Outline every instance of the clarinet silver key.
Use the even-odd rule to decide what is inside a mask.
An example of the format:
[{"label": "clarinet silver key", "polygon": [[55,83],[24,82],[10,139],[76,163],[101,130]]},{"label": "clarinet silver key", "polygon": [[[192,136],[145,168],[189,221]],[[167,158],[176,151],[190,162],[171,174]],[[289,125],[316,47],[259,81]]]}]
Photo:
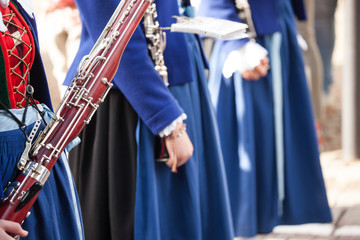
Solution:
[{"label": "clarinet silver key", "polygon": [[25,148],[22,154],[17,166],[19,170],[23,171],[27,163],[30,159],[29,154],[32,144],[34,138],[41,124],[41,120],[37,120],[34,125],[29,135],[25,144]]},{"label": "clarinet silver key", "polygon": [[156,20],[157,16],[156,4],[152,3],[148,8],[144,16],[144,23],[145,35],[148,41],[148,47],[150,54],[155,66],[154,67],[155,69],[163,79],[165,85],[167,86],[169,85],[168,80],[168,75],[167,68],[165,64],[163,52],[164,52],[166,45],[166,33],[162,30],[167,28],[159,27],[159,22]]}]

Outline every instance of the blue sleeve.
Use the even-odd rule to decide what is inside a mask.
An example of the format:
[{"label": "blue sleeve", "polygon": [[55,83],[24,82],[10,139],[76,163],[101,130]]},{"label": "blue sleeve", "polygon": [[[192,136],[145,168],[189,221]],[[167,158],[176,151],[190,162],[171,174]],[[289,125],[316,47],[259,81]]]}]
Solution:
[{"label": "blue sleeve", "polygon": [[152,131],[154,133],[158,133],[184,112],[183,111],[178,104],[177,100],[174,98],[168,89],[164,84],[162,79],[156,71],[155,71],[153,62],[149,55],[146,40],[142,30],[138,27],[131,39],[124,53],[117,73],[114,79],[115,85],[121,90],[145,123]]},{"label": "blue sleeve", "polygon": [[[197,14],[198,16],[202,16],[216,18],[224,19],[238,22],[242,22],[241,21],[238,16],[235,5],[233,0],[202,0],[199,6]],[[230,52],[232,50],[237,49],[241,47],[250,40],[247,38],[245,39],[241,39],[228,41],[224,41],[225,52],[226,51]]]},{"label": "blue sleeve", "polygon": [[[157,134],[183,113],[182,109],[179,105],[177,101],[172,95],[169,90],[164,84],[162,79],[154,69],[153,63],[148,53],[146,39],[140,27],[137,27],[124,52],[117,72],[113,80],[114,86],[122,92],[139,116],[150,129],[153,134]],[[83,27],[80,46],[78,53],[69,71],[65,84],[69,83],[74,75],[77,67],[84,54],[88,54],[117,6],[119,1],[115,0],[105,0],[101,1],[95,0],[77,0],[76,3],[79,9]]]}]

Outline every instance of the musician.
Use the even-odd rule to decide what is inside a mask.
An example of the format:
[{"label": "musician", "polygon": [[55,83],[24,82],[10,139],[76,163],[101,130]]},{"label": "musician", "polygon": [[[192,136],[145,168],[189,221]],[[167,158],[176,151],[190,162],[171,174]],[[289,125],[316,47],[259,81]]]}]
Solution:
[{"label": "musician", "polygon": [[[38,132],[43,129],[51,117],[52,109],[47,82],[38,44],[37,30],[31,1],[11,1],[1,0],[0,43],[1,47],[0,66],[0,104],[0,155],[1,163],[0,167],[1,179],[0,184],[1,188],[0,195],[4,197],[3,190],[9,182],[14,180],[18,173],[17,165],[24,150],[26,139],[31,139],[30,132],[39,125]],[[56,163],[49,177],[30,211],[30,216],[26,218],[22,226],[25,231],[17,224],[0,219],[0,239],[14,239],[6,233],[18,234],[26,239],[38,240],[43,239],[51,239],[55,240],[64,239],[83,239],[82,220],[76,191],[66,157],[65,151]],[[41,119],[41,125],[35,122]]]},{"label": "musician", "polygon": [[[118,71],[113,81],[114,87],[90,123],[82,132],[82,142],[70,156],[70,162],[78,188],[83,211],[86,239],[184,239],[233,239],[224,172],[217,131],[217,127],[209,100],[204,69],[206,65],[197,36],[166,32],[167,38],[166,48],[163,53],[168,75],[169,88],[165,85],[163,79],[155,69],[154,63],[148,51],[148,43],[142,24],[136,30],[124,52]],[[83,27],[81,42],[77,57],[69,71],[67,83],[71,80],[83,55],[89,52],[119,1],[115,0],[77,0]],[[177,20],[172,16],[180,14],[177,0],[155,0],[160,27],[168,27]],[[171,156],[169,161],[165,163],[155,161],[154,143],[157,135],[165,136],[165,142],[172,141],[168,146],[173,146],[169,151]],[[183,2],[182,11],[190,14],[192,10],[188,2]],[[172,167],[178,162],[176,170]]]},{"label": "musician", "polygon": [[[223,152],[225,161],[228,182],[235,235],[243,237],[252,237],[258,233],[270,233],[274,226],[284,224],[288,225],[308,223],[323,223],[332,222],[319,160],[319,153],[314,126],[314,120],[306,81],[302,56],[296,37],[295,13],[300,19],[305,17],[303,0],[249,0],[251,14],[251,18],[240,18],[239,12],[244,11],[236,8],[235,0],[203,0],[199,7],[199,15],[222,18],[237,21],[253,21],[256,35],[256,43],[249,39],[216,42],[210,61],[210,73],[209,86],[218,119]],[[247,54],[242,50],[250,45],[260,45],[268,51],[270,68],[268,74],[257,81],[249,81],[241,75],[240,64],[255,55],[254,50]],[[228,74],[226,64],[230,56],[234,56],[230,63],[239,66]]]}]

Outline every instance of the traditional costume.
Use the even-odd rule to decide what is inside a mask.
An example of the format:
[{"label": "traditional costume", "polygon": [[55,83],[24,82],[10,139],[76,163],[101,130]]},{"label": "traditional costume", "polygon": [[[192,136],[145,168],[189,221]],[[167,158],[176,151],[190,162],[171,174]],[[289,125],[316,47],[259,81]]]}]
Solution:
[{"label": "traditional costume", "polygon": [[[52,115],[50,98],[45,73],[39,51],[37,32],[31,1],[12,1],[8,3],[1,1],[0,43],[1,47],[0,66],[1,83],[0,94],[1,105],[0,114],[1,123],[0,130],[0,158],[1,162],[0,171],[2,178],[0,184],[3,190],[8,182],[13,181],[19,172],[16,167],[25,147],[26,138],[29,134],[34,124],[39,118],[48,122]],[[35,240],[46,239],[58,240],[63,239],[83,239],[82,219],[77,194],[65,152],[63,152],[53,168],[50,175],[33,206],[28,217],[21,226],[30,233],[25,239],[31,239]],[[30,83],[34,90],[33,99],[29,100],[26,90],[31,89]],[[40,131],[46,126],[43,121]],[[27,106],[31,100],[33,106]]]},{"label": "traditional costume", "polygon": [[[186,113],[188,117],[186,121],[188,134],[194,145],[194,154],[183,167],[180,167],[177,174],[171,173],[166,165],[154,161],[154,137],[146,126],[141,125],[139,134],[138,179],[135,219],[135,239],[233,239],[232,226],[230,216],[225,174],[219,141],[217,125],[206,84],[207,81],[204,70],[207,65],[198,36],[192,34],[172,33],[167,33],[167,47],[164,53],[165,63],[168,67],[170,90]],[[158,10],[158,20],[161,26],[168,26],[176,21],[172,16],[182,14],[190,17],[194,15],[194,9],[184,0],[181,5],[180,14],[176,1],[160,0],[155,2]]]},{"label": "traditional costume", "polygon": [[[87,239],[96,239],[100,236],[110,239],[131,239],[132,225],[135,239],[233,239],[225,175],[214,114],[210,105],[204,70],[206,64],[197,36],[178,33],[167,33],[167,45],[163,55],[168,71],[169,89],[165,85],[155,68],[148,51],[147,41],[141,25],[136,30],[125,50],[117,74],[113,80],[114,86],[112,93],[118,96],[122,93],[130,103],[121,96],[121,100],[127,103],[128,109],[111,100],[112,96],[100,106],[95,121],[85,128],[82,135],[83,143],[77,156],[71,155],[71,160],[82,204]],[[194,146],[194,155],[175,174],[163,163],[155,161],[154,145],[155,135],[179,118],[184,112],[187,116],[186,123],[189,136]],[[119,1],[77,1],[84,27],[79,52],[71,69],[68,81],[73,75],[81,57],[89,52],[114,9]],[[168,26],[177,20],[172,16],[180,14],[177,0],[156,0],[159,26]],[[137,127],[135,111],[141,119]],[[127,150],[130,146],[131,154],[124,154],[123,149]],[[193,10],[190,6],[183,7],[186,12]],[[103,119],[104,125],[100,125],[99,119]],[[135,206],[135,217],[131,214]],[[123,120],[132,116],[131,121]],[[96,224],[90,222],[97,218]],[[104,139],[108,133],[110,138]]]},{"label": "traditional costume", "polygon": [[[236,236],[251,237],[259,233],[268,233],[277,225],[285,224],[320,223],[331,222],[331,215],[327,199],[319,158],[319,154],[315,132],[313,115],[305,76],[303,59],[297,41],[294,14],[304,18],[305,14],[302,1],[278,0],[249,0],[252,18],[257,34],[256,41],[269,51],[270,69],[267,76],[257,81],[248,81],[241,78],[239,73],[235,73],[231,78],[225,78],[222,74],[224,63],[230,52],[244,46],[249,39],[216,42],[211,56],[209,86],[218,121],[229,189],[234,230]],[[240,22],[234,0],[203,0],[199,7],[199,15],[217,17]]]}]

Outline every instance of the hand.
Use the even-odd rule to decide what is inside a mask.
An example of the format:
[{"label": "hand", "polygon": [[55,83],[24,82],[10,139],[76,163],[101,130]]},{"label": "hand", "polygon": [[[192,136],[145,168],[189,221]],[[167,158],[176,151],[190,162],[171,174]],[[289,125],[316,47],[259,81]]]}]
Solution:
[{"label": "hand", "polygon": [[3,240],[14,240],[14,237],[10,236],[9,234],[19,235],[21,237],[26,237],[28,234],[28,232],[24,230],[23,229],[19,223],[14,222],[6,220],[0,219],[0,239]]},{"label": "hand", "polygon": [[269,59],[270,58],[266,57],[261,60],[260,59],[260,64],[255,67],[254,69],[250,70],[246,70],[242,73],[241,77],[247,80],[257,80],[261,77],[263,77],[267,75],[269,67]]},{"label": "hand", "polygon": [[190,139],[188,135],[184,129],[184,124],[182,123],[183,124],[178,124],[177,128],[173,131],[171,135],[167,137],[165,137],[165,142],[169,155],[169,161],[166,162],[167,166],[168,166],[173,170],[171,171],[177,173],[177,167],[184,165],[191,156],[192,156],[194,149]]},{"label": "hand", "polygon": [[268,51],[263,47],[257,43],[253,41],[248,41],[245,45],[238,49],[231,51],[225,60],[222,72],[225,78],[230,78],[235,72],[239,72],[243,77],[243,73],[248,72],[244,75],[249,78],[249,80],[254,80],[265,73],[267,73],[269,60],[267,56],[268,56]]}]

